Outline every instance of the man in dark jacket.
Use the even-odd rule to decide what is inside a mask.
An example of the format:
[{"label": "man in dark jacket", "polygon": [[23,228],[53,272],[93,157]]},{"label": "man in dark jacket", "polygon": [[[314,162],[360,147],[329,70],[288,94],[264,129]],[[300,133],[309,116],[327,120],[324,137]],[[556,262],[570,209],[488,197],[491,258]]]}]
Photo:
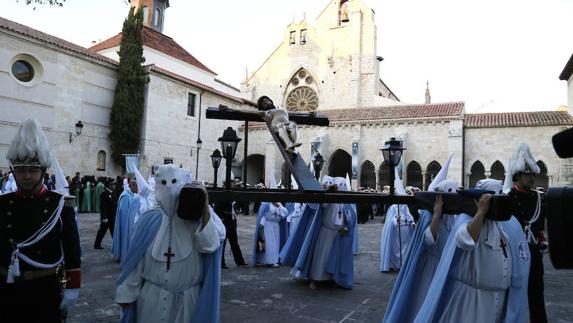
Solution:
[{"label": "man in dark jacket", "polygon": [[96,235],[96,239],[94,243],[94,249],[103,249],[101,243],[107,231],[109,230],[112,237],[113,238],[116,211],[117,207],[117,202],[114,197],[114,193],[112,190],[112,182],[109,180],[106,181],[104,191],[100,195],[100,227]]}]

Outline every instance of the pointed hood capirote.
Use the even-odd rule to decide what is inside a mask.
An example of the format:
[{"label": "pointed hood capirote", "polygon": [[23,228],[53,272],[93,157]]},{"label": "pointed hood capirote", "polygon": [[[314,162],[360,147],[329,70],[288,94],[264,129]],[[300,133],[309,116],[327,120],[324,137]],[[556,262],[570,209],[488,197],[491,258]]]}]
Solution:
[{"label": "pointed hood capirote", "polygon": [[50,150],[50,146],[41,127],[39,122],[34,118],[29,118],[22,122],[15,135],[8,150],[6,157],[14,167],[25,166],[32,166],[48,168],[52,165],[52,155]]},{"label": "pointed hood capirote", "polygon": [[440,170],[434,179],[429,186],[427,190],[431,192],[431,191],[435,191],[436,186],[440,183],[446,180],[449,168],[449,166],[453,156],[453,153],[448,159],[444,165]]}]

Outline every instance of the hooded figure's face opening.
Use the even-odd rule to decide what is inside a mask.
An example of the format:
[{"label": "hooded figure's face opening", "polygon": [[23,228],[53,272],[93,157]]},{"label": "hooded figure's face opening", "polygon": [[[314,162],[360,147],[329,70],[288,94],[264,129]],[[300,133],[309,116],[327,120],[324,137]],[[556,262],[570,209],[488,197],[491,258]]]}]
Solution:
[{"label": "hooded figure's face opening", "polygon": [[14,177],[18,186],[19,190],[26,192],[30,192],[34,191],[39,188],[40,185],[44,176],[44,170],[40,167],[31,167],[21,166],[14,168]]}]

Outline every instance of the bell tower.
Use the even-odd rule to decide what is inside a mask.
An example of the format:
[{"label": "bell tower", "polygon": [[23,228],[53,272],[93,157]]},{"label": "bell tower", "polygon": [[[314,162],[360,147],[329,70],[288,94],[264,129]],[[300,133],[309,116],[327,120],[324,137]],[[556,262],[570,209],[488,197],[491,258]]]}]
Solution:
[{"label": "bell tower", "polygon": [[133,7],[137,7],[142,8],[144,17],[143,25],[145,26],[162,33],[164,26],[165,11],[169,6],[169,0],[130,0],[130,5]]}]

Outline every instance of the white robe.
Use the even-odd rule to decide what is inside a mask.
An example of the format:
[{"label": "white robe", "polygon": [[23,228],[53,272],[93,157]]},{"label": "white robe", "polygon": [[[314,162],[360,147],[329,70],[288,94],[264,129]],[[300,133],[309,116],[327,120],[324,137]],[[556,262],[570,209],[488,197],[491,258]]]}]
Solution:
[{"label": "white robe", "polygon": [[289,214],[287,218],[287,222],[290,224],[289,227],[289,234],[294,234],[299,223],[306,206],[306,204],[304,203],[296,203],[295,202],[293,211]]},{"label": "white robe", "polygon": [[278,264],[279,260],[280,244],[280,221],[286,218],[288,214],[288,211],[284,206],[276,207],[271,203],[268,211],[262,218],[260,224],[264,226],[265,252],[257,255],[258,259],[258,263],[271,265]]},{"label": "white robe", "polygon": [[[414,220],[406,205],[392,205],[387,213],[381,239],[382,244],[385,242],[389,244],[388,246],[381,245],[381,271],[388,271],[391,269],[399,269],[406,255],[406,250],[408,246],[415,229],[415,225]],[[398,215],[400,215],[400,222],[398,225]],[[396,212],[400,209],[400,213]]]},{"label": "white robe", "polygon": [[[116,290],[116,303],[131,303],[137,300],[137,319],[139,323],[184,322],[189,322],[194,311],[200,288],[200,284],[204,277],[200,253],[214,253],[220,245],[219,235],[215,222],[210,220],[200,232],[200,224],[189,221],[185,221],[175,217],[172,243],[172,252],[176,255],[172,257],[169,271],[166,271],[166,259],[162,254],[167,251],[168,235],[160,235],[164,230],[160,229],[158,234],[142,259],[137,266]],[[169,219],[162,211],[162,226],[168,225]]]},{"label": "white robe", "polygon": [[[505,316],[506,300],[506,292],[511,284],[512,260],[507,236],[495,222],[485,218],[477,243],[473,240],[467,229],[467,225],[462,225],[455,234],[457,247],[465,251],[460,254],[460,258],[450,271],[449,275],[454,278],[451,294],[446,297],[447,301],[440,322],[501,322]],[[500,245],[500,240],[504,240],[506,257]]]},{"label": "white robe", "polygon": [[330,275],[325,271],[326,267],[334,241],[339,232],[344,226],[345,217],[349,218],[346,214],[342,214],[344,204],[326,204],[322,217],[322,224],[316,245],[314,250],[310,273],[310,279],[318,281],[322,281],[331,279]]}]

